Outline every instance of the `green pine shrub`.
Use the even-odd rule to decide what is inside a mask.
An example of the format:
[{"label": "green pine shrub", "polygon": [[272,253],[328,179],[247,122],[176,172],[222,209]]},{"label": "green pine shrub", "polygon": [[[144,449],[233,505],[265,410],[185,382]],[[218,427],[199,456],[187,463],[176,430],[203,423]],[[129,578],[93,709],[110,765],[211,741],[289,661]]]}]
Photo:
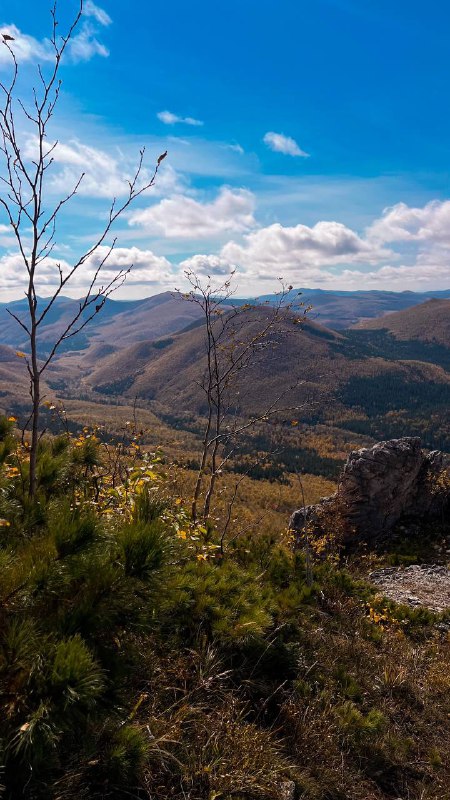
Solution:
[{"label": "green pine shrub", "polygon": [[[43,437],[39,449],[37,498],[31,503],[27,493],[27,455],[14,433],[14,421],[0,420],[0,796],[6,800],[187,800],[282,800],[287,781],[294,781],[296,800],[379,800],[408,796],[412,800],[445,800],[450,778],[450,759],[447,746],[450,699],[448,616],[400,606],[379,596],[367,582],[367,554],[344,555],[292,553],[281,534],[262,535],[257,531],[233,538],[222,555],[215,525],[195,526],[150,455],[121,448],[112,460],[92,435]],[[371,554],[371,565],[384,554]]]}]

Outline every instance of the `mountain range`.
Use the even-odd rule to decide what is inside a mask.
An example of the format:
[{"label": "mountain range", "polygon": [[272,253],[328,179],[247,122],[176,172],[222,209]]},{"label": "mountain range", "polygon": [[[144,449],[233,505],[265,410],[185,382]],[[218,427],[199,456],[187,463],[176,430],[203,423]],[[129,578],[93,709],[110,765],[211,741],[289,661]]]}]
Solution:
[{"label": "mountain range", "polygon": [[[293,415],[309,426],[321,426],[354,442],[355,435],[373,439],[418,434],[426,447],[450,450],[450,291],[441,293],[444,297],[427,299],[412,293],[358,293],[350,298],[344,293],[319,292],[312,298],[313,308],[302,325],[294,324],[300,315],[288,309],[271,337],[271,346],[263,350],[235,388],[234,413],[243,417],[261,412],[285,392],[280,406],[300,409],[280,416],[287,430]],[[204,393],[199,385],[206,366],[204,331],[199,307],[167,292],[141,301],[107,301],[102,313],[83,332],[81,341],[70,340],[70,348],[60,354],[46,375],[48,396],[89,401],[91,413],[99,419],[105,404],[132,405],[135,399],[166,423],[190,430],[205,412]],[[23,361],[15,356],[14,350],[26,346],[14,338],[19,328],[0,307],[0,404],[8,411],[27,408],[27,383]],[[77,302],[62,297],[53,309],[40,341],[43,350],[66,323]],[[270,312],[270,296],[268,304],[244,309],[239,316],[243,339],[250,337]],[[370,298],[372,314],[381,308],[392,311],[372,319],[359,318],[351,328],[340,327],[346,315],[354,321],[348,307],[368,312]],[[335,320],[334,329],[321,323],[324,311]],[[22,301],[14,307],[14,313],[24,312]]]},{"label": "mountain range", "polygon": [[[201,318],[201,312],[196,304],[187,302],[174,292],[165,292],[155,296],[131,301],[107,299],[101,311],[80,334],[68,341],[66,350],[84,349],[94,342],[125,346],[178,332]],[[322,325],[337,330],[345,329],[362,322],[416,306],[432,298],[439,299],[450,298],[450,290],[427,293],[370,291],[350,292],[299,289],[290,291],[287,297],[295,309],[302,302],[313,307],[310,316]],[[65,328],[79,306],[79,301],[65,297],[59,297],[44,320],[40,332],[40,345],[43,351]],[[14,319],[8,313],[7,308],[22,320],[27,316],[27,301],[23,299],[9,303],[0,303],[0,343],[19,349],[26,349],[23,332]],[[257,302],[275,302],[277,295],[266,295],[258,298]],[[46,298],[38,298],[38,309],[45,307]],[[248,303],[248,299],[232,300],[233,304]]]}]

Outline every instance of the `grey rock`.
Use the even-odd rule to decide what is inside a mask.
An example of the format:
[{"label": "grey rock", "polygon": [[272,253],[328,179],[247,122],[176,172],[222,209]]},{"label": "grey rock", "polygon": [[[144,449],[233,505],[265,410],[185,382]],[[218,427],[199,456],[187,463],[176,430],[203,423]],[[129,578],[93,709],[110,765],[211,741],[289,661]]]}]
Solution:
[{"label": "grey rock", "polygon": [[295,785],[294,781],[287,780],[282,782],[279,793],[279,800],[294,800],[295,796]]},{"label": "grey rock", "polygon": [[394,526],[405,518],[412,521],[416,520],[442,518],[450,513],[450,457],[436,450],[426,455],[422,450],[420,439],[415,437],[407,437],[378,443],[370,448],[359,449],[350,454],[344,467],[336,494],[314,505],[295,511],[290,520],[290,527],[296,534],[298,543],[309,533],[323,532],[325,519],[328,527],[333,515],[339,523],[344,541],[355,539],[372,540],[391,532]]}]

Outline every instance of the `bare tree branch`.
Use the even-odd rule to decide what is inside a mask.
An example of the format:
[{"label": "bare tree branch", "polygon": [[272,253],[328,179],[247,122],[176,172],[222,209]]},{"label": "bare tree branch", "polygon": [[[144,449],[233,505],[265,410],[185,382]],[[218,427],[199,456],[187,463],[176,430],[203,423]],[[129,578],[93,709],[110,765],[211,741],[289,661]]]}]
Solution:
[{"label": "bare tree branch", "polygon": [[[37,290],[40,264],[47,263],[56,246],[56,232],[59,214],[76,195],[84,177],[84,172],[76,179],[73,189],[49,210],[45,208],[47,197],[47,177],[53,164],[58,141],[49,142],[50,125],[57,107],[61,92],[60,67],[83,12],[83,0],[79,0],[77,12],[65,33],[59,31],[56,0],[50,10],[52,26],[50,40],[53,56],[49,70],[44,70],[40,64],[37,68],[38,86],[32,89],[32,99],[28,105],[18,94],[19,64],[13,48],[7,40],[2,42],[9,52],[11,60],[11,74],[9,79],[0,79],[0,159],[2,166],[0,177],[0,208],[13,232],[26,271],[28,311],[26,322],[13,312],[8,312],[28,336],[29,356],[25,361],[30,381],[30,391],[32,410],[28,423],[31,427],[30,466],[30,496],[34,497],[37,487],[36,461],[39,438],[39,426],[41,395],[41,378],[64,342],[80,333],[102,309],[108,297],[123,284],[133,265],[119,270],[102,285],[100,276],[115,246],[116,240],[107,246],[107,240],[116,221],[134,201],[154,185],[160,165],[166,153],[159,157],[150,178],[142,180],[145,149],[140,149],[136,171],[127,182],[128,190],[122,202],[112,201],[102,230],[90,247],[64,272],[61,263],[55,263],[56,287],[42,309],[38,307]],[[67,287],[80,269],[95,257],[101,247],[100,256],[93,268],[88,287],[72,318],[57,336],[45,358],[41,359],[38,335],[41,326],[63,290]],[[29,155],[29,142],[35,142],[35,152]],[[27,134],[20,133],[25,126]]]},{"label": "bare tree branch", "polygon": [[[191,511],[194,522],[200,517],[205,521],[209,518],[217,481],[225,465],[231,460],[242,435],[259,423],[281,414],[300,410],[307,404],[282,405],[283,399],[303,382],[298,381],[282,390],[262,411],[246,419],[236,409],[232,415],[233,398],[237,398],[241,377],[257,364],[268,348],[275,347],[290,308],[285,299],[293,287],[285,287],[283,283],[276,301],[271,305],[233,304],[232,297],[235,292],[233,285],[234,272],[216,288],[212,286],[210,277],[204,282],[193,271],[185,271],[191,288],[186,294],[179,293],[186,301],[197,304],[203,313],[205,328],[205,346],[206,366],[203,378],[198,384],[205,395],[207,408],[201,455],[194,490]],[[230,508],[224,522],[226,531],[230,524],[231,514]],[[198,511],[200,499],[205,482],[202,511]],[[232,506],[236,497],[231,502]]]}]

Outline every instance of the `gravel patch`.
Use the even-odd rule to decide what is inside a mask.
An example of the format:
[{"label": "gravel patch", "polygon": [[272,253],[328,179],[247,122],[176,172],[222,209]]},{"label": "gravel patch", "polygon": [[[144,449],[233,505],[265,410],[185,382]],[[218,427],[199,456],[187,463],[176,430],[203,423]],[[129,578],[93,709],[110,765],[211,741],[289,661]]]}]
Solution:
[{"label": "gravel patch", "polygon": [[399,568],[395,567],[376,570],[369,575],[369,579],[382,590],[383,594],[397,603],[417,607],[423,606],[435,612],[442,612],[450,607],[450,571],[447,566],[437,565],[412,565],[405,568]]}]

